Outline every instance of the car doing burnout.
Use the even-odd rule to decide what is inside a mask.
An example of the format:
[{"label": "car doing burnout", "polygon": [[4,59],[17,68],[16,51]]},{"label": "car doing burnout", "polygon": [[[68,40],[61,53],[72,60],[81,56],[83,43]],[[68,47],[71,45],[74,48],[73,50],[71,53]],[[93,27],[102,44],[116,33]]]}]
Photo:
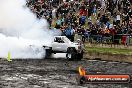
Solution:
[{"label": "car doing burnout", "polygon": [[53,52],[54,54],[57,53],[66,53],[66,58],[69,60],[76,60],[74,59],[79,60],[81,60],[83,57],[83,45],[79,39],[77,40],[79,41],[72,43],[74,42],[72,42],[65,36],[55,36],[53,41],[50,47],[46,46],[43,46],[46,51],[46,55],[45,58],[50,58]]}]

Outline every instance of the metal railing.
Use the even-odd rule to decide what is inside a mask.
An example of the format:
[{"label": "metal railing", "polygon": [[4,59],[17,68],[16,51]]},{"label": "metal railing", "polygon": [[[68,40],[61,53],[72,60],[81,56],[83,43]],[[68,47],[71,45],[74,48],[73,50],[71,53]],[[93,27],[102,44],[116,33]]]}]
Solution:
[{"label": "metal railing", "polygon": [[[100,44],[109,44],[122,45],[132,45],[132,35],[128,34],[117,34],[113,36],[109,36],[97,35],[90,35],[86,37],[85,38],[85,42],[93,43]],[[79,34],[79,36],[80,36],[80,35]]]}]

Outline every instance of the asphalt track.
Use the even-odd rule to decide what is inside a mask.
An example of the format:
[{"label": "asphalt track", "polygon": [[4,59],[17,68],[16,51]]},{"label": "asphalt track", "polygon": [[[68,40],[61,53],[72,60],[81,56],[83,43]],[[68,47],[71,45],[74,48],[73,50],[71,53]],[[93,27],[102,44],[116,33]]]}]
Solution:
[{"label": "asphalt track", "polygon": [[111,62],[94,60],[90,60],[74,61],[67,61],[66,59],[62,58],[55,58],[53,59],[16,59],[11,62],[9,62],[5,59],[0,59],[0,88],[132,88],[132,84],[90,84],[79,85],[77,82],[76,77],[77,79],[78,74],[77,70],[78,66],[83,66],[87,71],[87,73],[95,73],[97,72],[119,74],[132,74],[132,64],[130,63]]}]

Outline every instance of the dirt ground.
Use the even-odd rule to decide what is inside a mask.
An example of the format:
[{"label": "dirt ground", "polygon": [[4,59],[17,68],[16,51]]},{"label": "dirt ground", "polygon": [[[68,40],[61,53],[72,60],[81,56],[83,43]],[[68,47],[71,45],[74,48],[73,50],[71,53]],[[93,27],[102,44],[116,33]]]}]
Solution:
[{"label": "dirt ground", "polygon": [[78,75],[78,74],[77,70],[78,66],[82,66],[86,69],[87,73],[95,73],[97,72],[119,74],[132,74],[132,64],[128,63],[115,62],[111,62],[95,60],[88,60],[84,59],[81,61],[67,61],[66,59],[62,58],[59,58],[55,59],[16,59],[11,62],[9,62],[5,59],[0,59],[0,88],[132,88],[132,84],[131,83],[129,84],[87,84],[81,85],[77,84],[77,80],[76,79]]}]

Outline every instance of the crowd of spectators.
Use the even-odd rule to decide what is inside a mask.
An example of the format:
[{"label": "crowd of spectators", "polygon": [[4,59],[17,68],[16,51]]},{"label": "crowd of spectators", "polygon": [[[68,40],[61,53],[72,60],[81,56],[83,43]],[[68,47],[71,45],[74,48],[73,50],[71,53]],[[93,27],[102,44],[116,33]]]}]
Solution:
[{"label": "crowd of spectators", "polygon": [[112,41],[112,42],[117,44],[119,43],[119,39],[122,39],[122,43],[124,44],[126,40],[127,36],[125,39],[124,36],[125,35],[131,35],[132,33],[132,4],[131,0],[27,0],[27,5],[31,10],[32,12],[36,14],[37,18],[45,18],[49,22],[49,26],[51,29],[54,28],[59,29],[62,31],[63,35],[67,36],[73,42],[77,34],[79,38],[81,38],[84,43],[86,41],[84,40],[88,38],[91,36],[96,36],[94,39],[99,41],[101,37],[111,37]]}]

